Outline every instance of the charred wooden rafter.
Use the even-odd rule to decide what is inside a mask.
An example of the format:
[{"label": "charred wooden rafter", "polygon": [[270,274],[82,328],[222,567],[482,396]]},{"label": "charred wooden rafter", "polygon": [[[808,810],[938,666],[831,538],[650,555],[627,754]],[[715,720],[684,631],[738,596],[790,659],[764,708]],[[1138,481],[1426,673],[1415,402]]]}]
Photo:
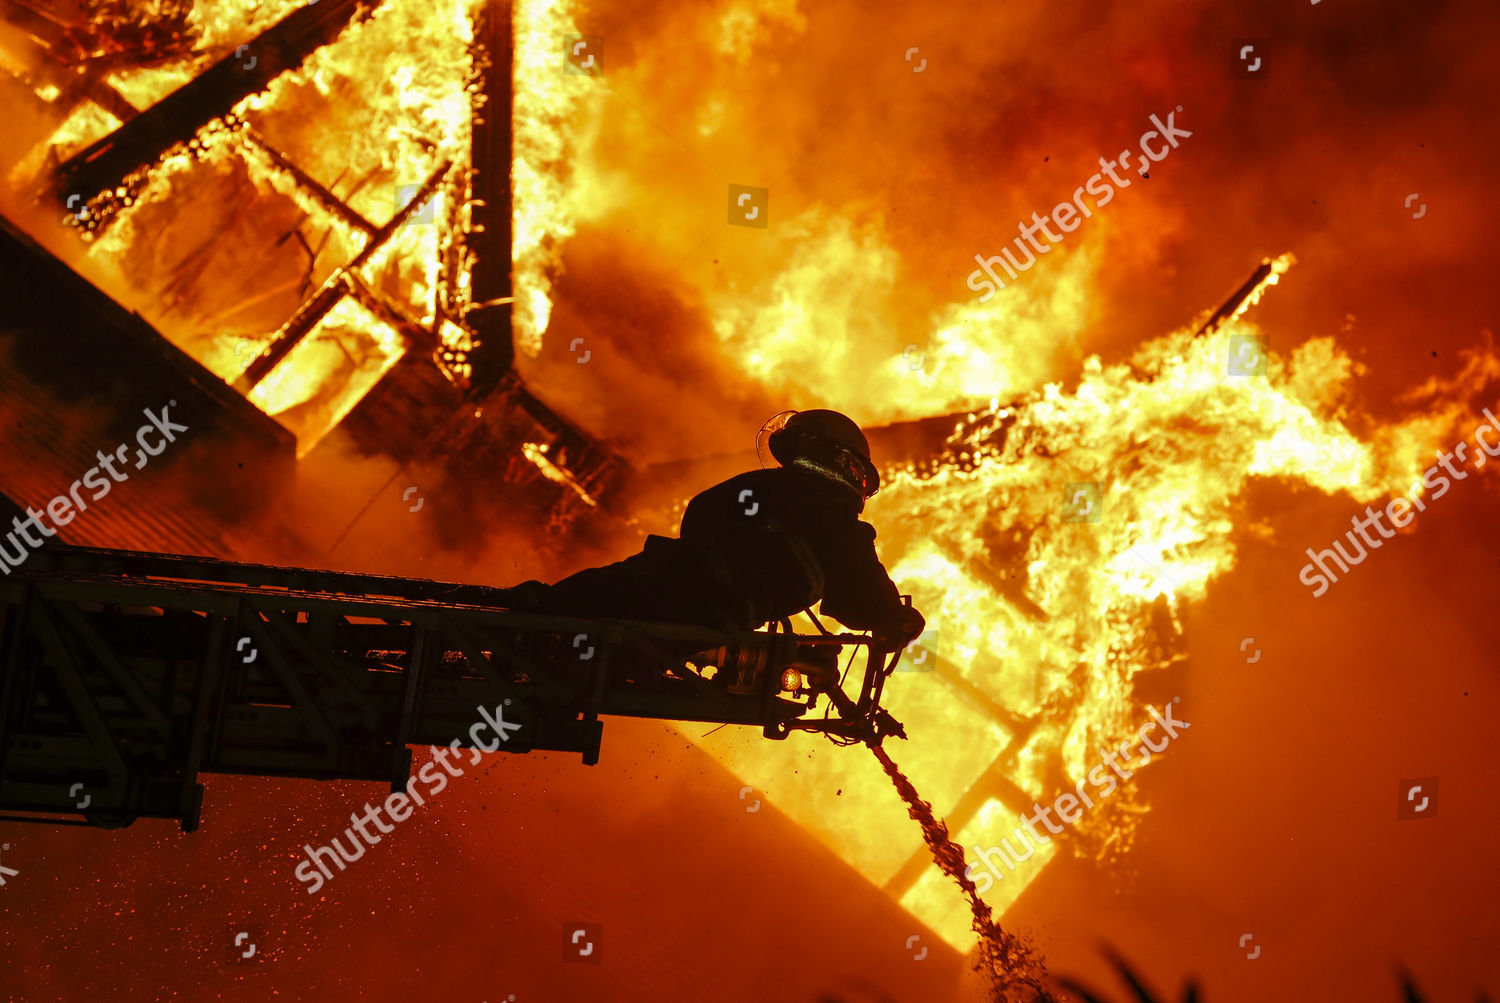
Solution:
[{"label": "charred wooden rafter", "polygon": [[1195,337],[1202,337],[1215,331],[1228,319],[1233,316],[1254,293],[1259,285],[1270,275],[1276,263],[1267,258],[1255,271],[1246,282],[1233,293],[1195,333]]},{"label": "charred wooden rafter", "polygon": [[514,407],[523,413],[550,436],[548,460],[569,474],[580,487],[592,497],[601,500],[607,511],[622,511],[621,488],[633,473],[627,462],[560,416],[548,405],[536,397],[521,381],[517,374],[510,372],[504,376],[484,402],[484,407]]},{"label": "charred wooden rafter", "polygon": [[368,237],[373,236],[379,228],[335,195],[325,186],[310,176],[253,129],[247,128],[241,133],[246,142],[271,160],[274,165],[289,176],[326,211],[354,229],[361,231]]},{"label": "charred wooden rafter", "polygon": [[465,242],[473,257],[471,306],[464,319],[477,344],[468,358],[472,367],[470,394],[477,399],[493,389],[515,361],[512,332],[513,289],[511,277],[512,249],[512,79],[513,49],[511,3],[493,1],[485,6],[475,30],[479,61],[487,59],[480,102],[473,121],[470,226]]},{"label": "charred wooden rafter", "polygon": [[64,26],[28,5],[12,0],[0,0],[0,20],[20,28],[35,49],[34,58],[28,58],[29,70],[15,75],[31,90],[44,83],[56,88],[59,94],[51,103],[60,108],[70,109],[84,100],[92,101],[123,122],[135,117],[139,111],[105,80],[100,67],[91,62],[83,65],[74,65],[73,55],[60,50],[76,47]]},{"label": "charred wooden rafter", "polygon": [[[1026,396],[1006,405],[1007,416],[999,416],[987,409],[894,423],[866,431],[872,447],[882,460],[893,464],[909,462],[919,466],[951,463],[953,458],[950,443],[966,441],[977,425],[986,424],[987,446],[998,446],[1003,442],[1017,412],[1029,406],[1034,397]],[[1233,292],[1195,332],[1195,337],[1205,337],[1215,332],[1240,311],[1277,267],[1277,262],[1269,259],[1262,262],[1244,283]],[[1148,382],[1154,379],[1154,375],[1146,374],[1140,377]]]},{"label": "charred wooden rafter", "polygon": [[374,234],[356,257],[332,273],[315,295],[304,303],[273,338],[235,383],[236,389],[247,394],[259,384],[353,288],[353,277],[430,198],[451,170],[451,163],[445,160],[428,178],[404,208]]},{"label": "charred wooden rafter", "polygon": [[239,101],[266,88],[279,74],[297,67],[313,52],[332,41],[358,16],[368,15],[380,0],[327,0],[298,8],[252,42],[223,59],[195,79],[61,164],[56,174],[54,194],[61,205],[71,193],[90,197],[120,185],[132,171],[152,162],[176,144],[189,141],[205,124],[229,114]]},{"label": "charred wooden rafter", "polygon": [[384,323],[398,332],[404,339],[406,351],[429,354],[436,349],[438,340],[434,334],[408,315],[401,307],[351,273],[348,277],[351,296]]}]

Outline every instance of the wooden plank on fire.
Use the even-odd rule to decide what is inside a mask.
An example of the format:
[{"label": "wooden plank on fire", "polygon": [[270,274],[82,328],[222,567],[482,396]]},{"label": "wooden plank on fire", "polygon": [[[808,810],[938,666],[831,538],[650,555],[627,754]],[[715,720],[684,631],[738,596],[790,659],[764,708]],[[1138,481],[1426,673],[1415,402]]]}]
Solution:
[{"label": "wooden plank on fire", "polygon": [[40,82],[56,87],[58,95],[52,102],[54,116],[59,108],[70,111],[83,100],[92,101],[123,122],[136,116],[138,110],[103,78],[93,60],[74,68],[83,59],[65,27],[46,14],[16,0],[0,0],[0,20],[18,27],[25,37],[18,43],[35,49],[24,58],[28,68],[23,72],[12,68],[12,73],[30,90]]},{"label": "wooden plank on fire", "polygon": [[472,129],[470,225],[463,241],[472,257],[470,297],[472,304],[462,321],[473,333],[475,347],[470,353],[470,398],[478,400],[490,392],[514,364],[512,327],[513,291],[511,278],[512,250],[512,85],[513,51],[511,3],[494,0],[485,4],[476,24],[476,58],[487,57],[482,89],[477,97]]},{"label": "wooden plank on fire", "polygon": [[507,373],[485,401],[508,401],[550,436],[548,461],[565,473],[591,497],[600,502],[606,510],[619,515],[629,509],[622,504],[620,489],[634,473],[627,461],[569,421],[525,386],[513,370]]},{"label": "wooden plank on fire", "polygon": [[405,313],[401,307],[376,290],[371,288],[356,275],[350,273],[347,277],[350,295],[379,319],[403,336],[406,351],[430,355],[437,347],[439,338]]},{"label": "wooden plank on fire", "polygon": [[1195,337],[1202,337],[1214,331],[1235,314],[1271,274],[1277,263],[1271,259],[1266,259],[1252,274],[1209,318],[1195,333]]},{"label": "wooden plank on fire", "polygon": [[242,134],[245,141],[270,159],[273,164],[288,175],[324,209],[352,228],[371,236],[377,231],[376,226],[334,194],[326,187],[309,175],[273,146],[255,130],[247,127]]},{"label": "wooden plank on fire", "polygon": [[437,189],[451,169],[451,161],[443,161],[401,210],[371,237],[363,249],[349,263],[335,271],[312,298],[303,304],[244,371],[234,385],[241,392],[248,395],[352,289],[352,276],[414,215],[420,210]]},{"label": "wooden plank on fire", "polygon": [[176,144],[185,142],[206,124],[229,113],[244,98],[265,89],[278,76],[301,65],[310,54],[335,39],[357,17],[368,16],[381,0],[327,0],[298,8],[252,42],[237,49],[195,79],[61,164],[55,176],[55,194],[61,204],[70,192],[90,197],[119,185],[133,170],[153,161]]}]

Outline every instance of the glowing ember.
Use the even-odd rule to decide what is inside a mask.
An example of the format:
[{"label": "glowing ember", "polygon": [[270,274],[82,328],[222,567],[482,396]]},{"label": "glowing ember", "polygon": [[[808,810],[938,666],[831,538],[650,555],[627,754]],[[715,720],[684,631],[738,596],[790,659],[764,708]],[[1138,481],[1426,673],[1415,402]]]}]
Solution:
[{"label": "glowing ember", "polygon": [[551,461],[548,456],[549,444],[528,443],[522,445],[523,455],[537,467],[546,478],[569,488],[583,501],[590,506],[597,506],[597,501],[570,475]]}]

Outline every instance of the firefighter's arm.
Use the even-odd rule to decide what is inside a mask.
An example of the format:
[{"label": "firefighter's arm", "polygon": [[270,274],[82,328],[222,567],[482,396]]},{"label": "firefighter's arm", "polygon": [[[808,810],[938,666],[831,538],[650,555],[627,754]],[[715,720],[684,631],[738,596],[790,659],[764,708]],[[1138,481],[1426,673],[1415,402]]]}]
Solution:
[{"label": "firefighter's arm", "polygon": [[852,532],[826,541],[825,553],[821,556],[825,577],[825,587],[821,610],[852,628],[873,630],[880,645],[888,649],[900,648],[920,634],[926,622],[915,609],[904,604],[897,588],[882,565],[874,548],[875,529],[861,520]]}]

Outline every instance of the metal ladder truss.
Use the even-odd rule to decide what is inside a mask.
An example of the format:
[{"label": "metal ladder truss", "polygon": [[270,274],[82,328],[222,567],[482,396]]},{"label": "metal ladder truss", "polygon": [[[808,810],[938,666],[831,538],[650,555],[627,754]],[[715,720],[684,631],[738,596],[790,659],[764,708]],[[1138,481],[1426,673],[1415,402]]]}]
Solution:
[{"label": "metal ladder truss", "polygon": [[[785,629],[730,634],[701,627],[538,616],[504,609],[503,590],[428,581],[223,562],[211,559],[48,545],[0,582],[0,811],[4,820],[120,827],[142,817],[176,819],[185,832],[197,828],[203,802],[199,773],[384,781],[405,790],[415,745],[495,746],[497,721],[506,723],[502,752],[570,751],[592,765],[600,756],[603,714],[758,726],[772,739],[800,729],[876,741],[895,724],[877,706],[887,668],[871,647],[858,705],[841,690],[836,661],[842,645],[870,645],[860,634],[798,636]],[[838,716],[809,716],[823,693]]]}]

